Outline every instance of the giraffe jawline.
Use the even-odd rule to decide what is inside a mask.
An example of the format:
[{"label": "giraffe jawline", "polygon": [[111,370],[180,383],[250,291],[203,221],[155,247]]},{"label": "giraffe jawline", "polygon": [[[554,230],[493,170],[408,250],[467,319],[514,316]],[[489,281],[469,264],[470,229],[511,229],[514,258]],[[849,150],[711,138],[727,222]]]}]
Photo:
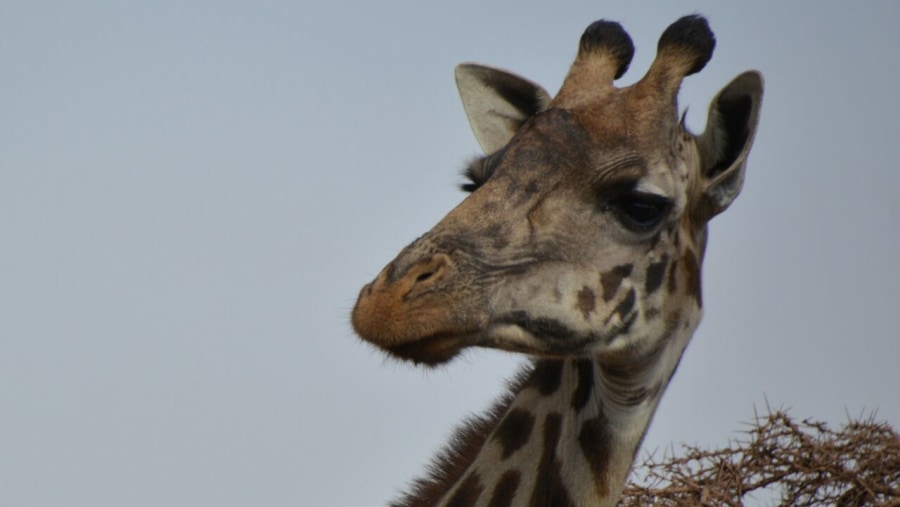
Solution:
[{"label": "giraffe jawline", "polygon": [[427,366],[435,366],[449,361],[459,354],[469,343],[473,333],[438,333],[413,341],[397,345],[382,347],[385,351],[396,358]]}]

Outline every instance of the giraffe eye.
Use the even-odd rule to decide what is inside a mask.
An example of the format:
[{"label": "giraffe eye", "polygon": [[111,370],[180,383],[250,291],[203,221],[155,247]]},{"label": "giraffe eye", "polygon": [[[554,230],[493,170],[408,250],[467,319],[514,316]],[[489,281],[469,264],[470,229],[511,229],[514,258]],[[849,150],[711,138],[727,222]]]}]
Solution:
[{"label": "giraffe eye", "polygon": [[614,201],[611,206],[620,222],[627,228],[635,232],[647,232],[661,222],[671,207],[671,201],[660,196],[637,193],[626,193]]}]

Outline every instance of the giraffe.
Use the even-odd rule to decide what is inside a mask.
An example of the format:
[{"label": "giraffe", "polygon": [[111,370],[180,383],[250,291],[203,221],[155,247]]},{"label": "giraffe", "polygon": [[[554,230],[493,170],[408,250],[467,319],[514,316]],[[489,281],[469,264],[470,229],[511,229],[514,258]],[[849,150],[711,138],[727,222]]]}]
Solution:
[{"label": "giraffe", "polygon": [[635,48],[620,24],[600,19],[582,34],[576,59],[555,98],[534,83],[508,72],[475,64],[457,66],[456,81],[471,127],[486,155],[468,165],[467,197],[434,227],[400,252],[361,292],[351,315],[356,334],[393,357],[432,367],[448,361],[468,347],[488,347],[527,354],[532,359],[490,411],[465,423],[434,462],[429,476],[418,480],[395,506],[611,506],[617,502],[645,432],[702,314],[701,265],[705,251],[708,221],[728,207],[741,190],[747,158],[756,130],[763,91],[762,74],[749,70],[735,78],[712,99],[705,133],[692,135],[678,116],[677,95],[683,78],[701,70],[710,59],[716,41],[704,17],[682,17],[667,28],[659,39],[656,58],[641,81],[620,89],[612,83],[626,72]]}]

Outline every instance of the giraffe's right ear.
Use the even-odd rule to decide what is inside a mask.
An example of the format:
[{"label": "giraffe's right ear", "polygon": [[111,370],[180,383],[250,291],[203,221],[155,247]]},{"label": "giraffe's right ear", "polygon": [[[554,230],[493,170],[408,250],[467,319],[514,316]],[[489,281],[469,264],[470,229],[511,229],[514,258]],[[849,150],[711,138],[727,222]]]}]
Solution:
[{"label": "giraffe's right ear", "polygon": [[456,67],[455,73],[456,83],[471,127],[479,144],[486,153],[490,154],[505,146],[526,120],[547,107],[551,99],[548,93],[540,86],[519,76],[497,69],[476,64],[466,63]]},{"label": "giraffe's right ear", "polygon": [[749,71],[740,75],[719,92],[710,105],[706,131],[695,139],[700,153],[702,177],[701,185],[703,197],[700,202],[698,212],[703,219],[709,219],[725,210],[739,194],[743,184],[747,157],[753,142],[758,124],[763,91],[763,76],[757,71]]}]

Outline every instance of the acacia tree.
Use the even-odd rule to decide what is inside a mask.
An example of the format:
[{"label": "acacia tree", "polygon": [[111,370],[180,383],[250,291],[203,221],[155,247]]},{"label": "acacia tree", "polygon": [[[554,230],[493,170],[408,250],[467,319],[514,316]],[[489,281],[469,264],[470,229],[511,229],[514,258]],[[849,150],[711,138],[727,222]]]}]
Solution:
[{"label": "acacia tree", "polygon": [[900,507],[900,435],[887,423],[875,421],[873,416],[851,421],[835,431],[824,423],[811,420],[795,421],[784,410],[770,411],[764,416],[756,416],[750,428],[740,438],[716,450],[686,445],[680,455],[665,456],[657,460],[651,456],[638,465],[619,503],[620,507],[655,506],[673,507],[692,506],[743,506],[753,495],[767,492],[780,498],[775,505],[789,507],[833,505],[839,507]]}]

